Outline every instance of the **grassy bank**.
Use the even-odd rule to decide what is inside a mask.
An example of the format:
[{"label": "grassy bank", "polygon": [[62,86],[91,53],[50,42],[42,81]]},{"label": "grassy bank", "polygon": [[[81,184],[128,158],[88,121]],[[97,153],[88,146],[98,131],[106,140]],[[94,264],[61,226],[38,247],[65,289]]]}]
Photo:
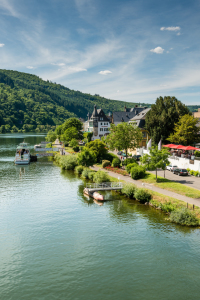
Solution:
[{"label": "grassy bank", "polygon": [[176,182],[174,182],[165,178],[158,176],[158,182],[156,182],[156,177],[154,174],[148,173],[147,173],[145,177],[146,178],[141,179],[141,181],[147,183],[152,184],[163,189],[165,189],[179,194],[184,195],[191,198],[200,198],[200,191],[196,189],[192,188]]}]

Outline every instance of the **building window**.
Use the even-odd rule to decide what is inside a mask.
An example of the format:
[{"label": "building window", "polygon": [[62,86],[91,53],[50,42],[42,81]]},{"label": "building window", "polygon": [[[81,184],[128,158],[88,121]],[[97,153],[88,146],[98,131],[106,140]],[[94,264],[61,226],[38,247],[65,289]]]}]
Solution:
[{"label": "building window", "polygon": [[103,125],[103,123],[100,124]]},{"label": "building window", "polygon": [[143,138],[146,138],[146,132],[143,132]]}]

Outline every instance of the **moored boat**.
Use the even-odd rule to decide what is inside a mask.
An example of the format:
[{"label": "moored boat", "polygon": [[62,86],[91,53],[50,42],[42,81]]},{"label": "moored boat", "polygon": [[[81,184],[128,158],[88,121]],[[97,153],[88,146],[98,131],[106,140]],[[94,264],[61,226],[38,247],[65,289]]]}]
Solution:
[{"label": "moored boat", "polygon": [[31,157],[29,148],[28,143],[22,142],[24,143],[20,143],[16,150],[15,161],[14,161],[16,165],[28,165],[30,162]]},{"label": "moored boat", "polygon": [[103,201],[104,200],[104,196],[101,194],[97,192],[92,192],[88,190],[90,189],[86,188],[85,188],[83,192],[85,192],[83,193],[89,196],[94,198],[95,199],[99,201]]}]

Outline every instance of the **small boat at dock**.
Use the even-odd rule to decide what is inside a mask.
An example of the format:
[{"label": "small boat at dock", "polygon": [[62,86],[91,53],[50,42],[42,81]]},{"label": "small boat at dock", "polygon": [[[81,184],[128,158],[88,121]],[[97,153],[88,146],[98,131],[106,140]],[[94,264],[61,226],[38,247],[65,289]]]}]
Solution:
[{"label": "small boat at dock", "polygon": [[88,188],[85,188],[83,192],[84,192],[84,194],[89,196],[95,199],[96,200],[100,201],[104,201],[104,196],[101,194],[97,192],[90,192]]},{"label": "small boat at dock", "polygon": [[17,146],[16,152],[15,159],[14,161],[16,165],[28,165],[30,163],[31,159],[30,151],[29,146],[29,144],[24,142],[22,143],[20,143],[19,146]]}]

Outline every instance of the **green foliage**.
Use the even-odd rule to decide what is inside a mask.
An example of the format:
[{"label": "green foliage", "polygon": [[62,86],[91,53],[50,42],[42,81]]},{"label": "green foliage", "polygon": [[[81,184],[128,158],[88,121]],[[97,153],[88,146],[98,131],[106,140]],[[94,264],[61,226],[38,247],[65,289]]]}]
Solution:
[{"label": "green foliage", "polygon": [[108,174],[106,172],[99,170],[94,174],[93,179],[93,181],[96,183],[109,182],[110,180]]},{"label": "green foliage", "polygon": [[178,209],[171,212],[170,217],[171,222],[173,222],[181,225],[192,226],[198,226],[199,224],[199,222],[196,216],[190,210],[185,208],[180,208],[182,209]]},{"label": "green foliage", "polygon": [[95,140],[90,142],[86,144],[85,148],[92,152],[93,153],[94,153],[96,160],[96,162],[101,163],[103,159],[104,160],[108,153],[108,151],[106,147],[105,143],[104,143],[98,139]]},{"label": "green foliage", "polygon": [[160,206],[161,210],[167,213],[170,213],[176,209],[176,206],[174,205],[170,202],[165,202],[167,203],[161,203]]},{"label": "green foliage", "polygon": [[62,135],[60,137],[61,141],[68,142],[70,142],[73,138],[73,140],[75,139],[76,141],[79,137],[79,133],[78,131],[75,127],[71,127],[71,128],[66,129]]},{"label": "green foliage", "polygon": [[175,123],[174,128],[174,132],[171,133],[167,139],[169,141],[172,143],[176,143],[186,145],[190,145],[200,140],[198,132],[199,132],[199,127],[196,126],[198,122],[198,119],[188,114],[186,114],[181,117],[177,123]]},{"label": "green foliage", "polygon": [[78,158],[77,158],[79,166],[80,165],[84,165],[82,166],[88,167],[94,165],[95,161],[96,163],[96,158],[95,154],[91,151],[84,147],[84,149],[78,154]]},{"label": "green foliage", "polygon": [[142,139],[142,133],[140,129],[134,124],[129,124],[124,122],[117,125],[111,124],[110,130],[110,134],[105,138],[106,143],[110,148],[112,150],[116,149],[120,151],[124,149],[126,153],[126,157],[128,149],[134,150],[135,148],[139,146],[139,143]]},{"label": "green foliage", "polygon": [[194,154],[196,157],[200,157],[200,151],[198,150],[197,149],[194,153]]},{"label": "green foliage", "polygon": [[93,181],[94,176],[96,172],[90,171],[88,174],[88,179],[92,180]]},{"label": "green foliage", "polygon": [[120,167],[121,165],[121,160],[117,157],[118,158],[114,158],[112,162],[112,167]]},{"label": "green foliage", "polygon": [[143,189],[141,189],[137,188],[135,192],[135,198],[139,201],[141,202],[139,203],[143,203],[143,204],[150,201],[152,196],[151,195],[147,190]]},{"label": "green foliage", "polygon": [[135,180],[140,179],[145,177],[146,173],[146,172],[145,168],[141,166],[136,166],[138,167],[132,167],[131,170],[131,178]]},{"label": "green foliage", "polygon": [[135,163],[131,163],[126,166],[126,171],[130,174],[132,168],[134,167],[138,167],[138,164],[134,162]]},{"label": "green foliage", "polygon": [[136,190],[136,186],[132,184],[126,184],[123,186],[122,193],[124,194],[128,197],[132,199],[134,198],[135,190]]},{"label": "green foliage", "polygon": [[76,139],[72,139],[69,144],[75,152],[78,152],[79,150],[78,141]]},{"label": "green foliage", "polygon": [[86,142],[90,142],[93,135],[93,132],[85,132],[84,131],[83,136],[86,140]]},{"label": "green foliage", "polygon": [[198,171],[194,171],[194,176],[196,176],[196,178],[199,174],[199,172]]},{"label": "green foliage", "polygon": [[140,159],[142,164],[149,170],[156,170],[156,182],[157,180],[157,170],[158,168],[162,168],[164,170],[167,164],[168,165],[169,163],[168,158],[169,154],[168,150],[164,148],[165,149],[158,150],[158,147],[152,147],[150,150],[150,155],[148,154],[143,155]]},{"label": "green foliage", "polygon": [[194,175],[195,170],[194,172],[194,170],[190,170],[190,175]]},{"label": "green foliage", "polygon": [[111,162],[108,160],[103,160],[102,163],[102,167],[104,168],[111,165]]},{"label": "green foliage", "polygon": [[61,156],[59,160],[59,163],[62,169],[69,170],[74,170],[77,165],[78,165],[77,161],[77,157],[74,155],[68,155],[64,156]]},{"label": "green foliage", "polygon": [[187,168],[188,173],[190,173],[191,169],[190,171],[190,168]]},{"label": "green foliage", "polygon": [[84,169],[84,167],[80,165],[78,166],[76,166],[75,169],[75,173],[79,174],[83,174],[82,173]]},{"label": "green foliage", "polygon": [[179,118],[184,115],[190,113],[188,108],[178,100],[174,97],[172,97],[168,96],[168,97],[161,98],[163,97],[157,98],[156,103],[151,106],[151,110],[147,113],[145,121],[145,127],[146,129],[149,133],[154,144],[158,144],[162,136],[162,140],[165,144],[167,137],[174,131],[174,124],[178,122]]},{"label": "green foliage", "polygon": [[126,166],[127,165],[133,163],[134,163],[138,164],[136,159],[134,158],[126,158],[126,159],[122,161],[122,165]]},{"label": "green foliage", "polygon": [[106,160],[108,160],[112,162],[112,161],[114,158],[118,158],[118,156],[110,152],[106,154],[104,158]]},{"label": "green foliage", "polygon": [[89,173],[92,171],[88,168],[85,168],[82,173],[82,177],[85,179],[89,179]]},{"label": "green foliage", "polygon": [[54,142],[56,140],[57,136],[55,132],[51,130],[47,133],[47,136],[45,137],[46,141],[50,142]]}]

